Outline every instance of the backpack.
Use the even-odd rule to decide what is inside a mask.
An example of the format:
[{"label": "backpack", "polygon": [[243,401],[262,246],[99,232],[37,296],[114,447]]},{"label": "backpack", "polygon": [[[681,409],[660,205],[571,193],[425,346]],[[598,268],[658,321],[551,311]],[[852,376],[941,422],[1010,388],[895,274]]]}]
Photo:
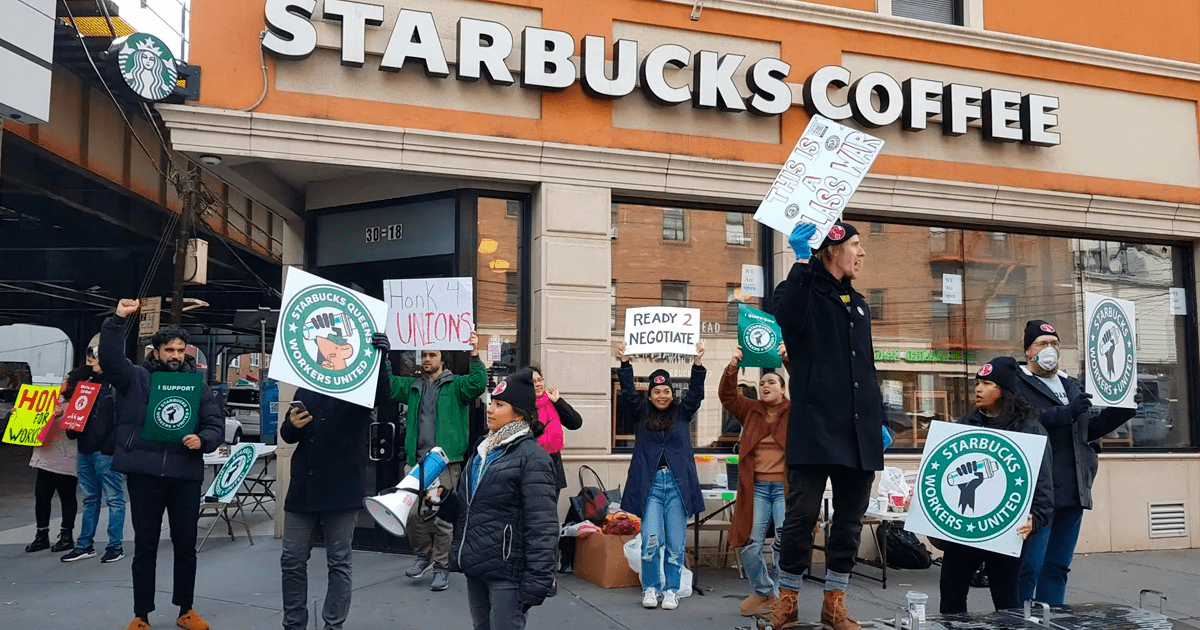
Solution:
[{"label": "backpack", "polygon": [[880,549],[886,549],[887,565],[892,568],[905,569],[926,569],[932,565],[932,556],[924,544],[912,533],[900,527],[892,526],[877,529],[876,534],[877,543]]}]

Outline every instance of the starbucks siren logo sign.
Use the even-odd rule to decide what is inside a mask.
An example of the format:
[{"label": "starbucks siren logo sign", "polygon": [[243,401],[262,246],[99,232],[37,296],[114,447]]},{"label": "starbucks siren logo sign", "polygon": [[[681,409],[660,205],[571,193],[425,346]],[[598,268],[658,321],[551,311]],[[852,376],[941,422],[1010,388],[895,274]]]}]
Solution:
[{"label": "starbucks siren logo sign", "polygon": [[176,61],[170,49],[161,39],[146,33],[135,33],[115,42],[112,48],[116,50],[117,70],[126,85],[138,96],[148,101],[159,101],[171,95],[175,89],[178,76]]},{"label": "starbucks siren logo sign", "polygon": [[155,408],[153,416],[157,424],[165,430],[175,430],[185,426],[190,419],[191,413],[191,408],[187,401],[177,396],[172,396],[161,400]]},{"label": "starbucks siren logo sign", "polygon": [[915,499],[919,503],[934,532],[934,536],[968,544],[989,541],[1023,522],[1031,504],[1037,471],[1033,469],[1019,446],[1002,432],[978,427],[972,427],[947,438],[927,450],[919,473]]},{"label": "starbucks siren logo sign", "polygon": [[284,357],[307,388],[331,394],[347,392],[360,386],[364,379],[375,372],[381,357],[370,345],[370,338],[377,330],[367,307],[351,292],[337,285],[326,284],[309,287],[296,294],[284,308],[284,320],[279,333],[283,343]]},{"label": "starbucks siren logo sign", "polygon": [[231,455],[230,458],[218,473],[208,494],[215,497],[226,497],[234,494],[248,473],[256,458],[255,448],[253,444],[240,445]]},{"label": "starbucks siren logo sign", "polygon": [[1087,357],[1089,372],[1093,380],[1093,390],[1106,405],[1117,405],[1126,399],[1135,383],[1135,353],[1133,327],[1124,310],[1112,298],[1104,298],[1095,307],[1088,322],[1088,340]]}]

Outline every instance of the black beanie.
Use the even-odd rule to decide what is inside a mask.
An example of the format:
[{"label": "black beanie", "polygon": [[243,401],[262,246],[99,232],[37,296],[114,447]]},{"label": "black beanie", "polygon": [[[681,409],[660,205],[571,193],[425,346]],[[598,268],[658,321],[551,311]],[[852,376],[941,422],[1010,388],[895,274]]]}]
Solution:
[{"label": "black beanie", "polygon": [[653,389],[655,386],[664,385],[671,386],[670,377],[670,373],[664,369],[658,369],[651,373],[649,377],[649,389]]},{"label": "black beanie", "polygon": [[818,249],[818,251],[823,250],[833,245],[842,243],[859,233],[856,227],[850,224],[837,221],[832,227]]},{"label": "black beanie", "polygon": [[[491,395],[492,399],[506,402],[524,414],[536,414],[536,398],[534,393],[533,372],[530,368],[524,368],[509,376],[495,387]],[[526,420],[533,421],[535,417],[529,416]]]},{"label": "black beanie", "polygon": [[1001,356],[992,359],[981,367],[977,373],[977,379],[991,381],[995,383],[1003,390],[1011,394],[1018,394],[1018,363],[1013,357]]},{"label": "black beanie", "polygon": [[1044,335],[1052,335],[1058,338],[1058,334],[1053,326],[1043,320],[1037,319],[1035,320],[1030,320],[1026,323],[1024,335],[1024,348],[1028,349],[1037,338]]}]

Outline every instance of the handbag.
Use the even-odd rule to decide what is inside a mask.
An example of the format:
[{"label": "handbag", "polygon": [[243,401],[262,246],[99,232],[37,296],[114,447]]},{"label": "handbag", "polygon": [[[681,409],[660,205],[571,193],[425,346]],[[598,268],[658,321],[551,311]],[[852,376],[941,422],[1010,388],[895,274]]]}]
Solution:
[{"label": "handbag", "polygon": [[[590,466],[582,465],[579,471],[579,477],[581,490],[577,495],[570,498],[570,505],[576,522],[589,521],[602,527],[609,512],[609,504],[620,502],[621,496],[620,490],[607,490],[597,473]],[[584,470],[590,471],[596,482],[597,486],[588,486],[584,484],[583,474]]]}]

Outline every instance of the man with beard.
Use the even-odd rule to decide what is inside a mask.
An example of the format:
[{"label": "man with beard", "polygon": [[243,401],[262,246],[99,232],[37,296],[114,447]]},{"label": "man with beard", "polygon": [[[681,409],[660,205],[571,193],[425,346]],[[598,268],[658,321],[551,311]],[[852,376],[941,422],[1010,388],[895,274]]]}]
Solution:
[{"label": "man with beard", "polygon": [[215,451],[223,440],[224,420],[216,397],[206,384],[201,384],[199,400],[192,401],[197,411],[195,429],[177,442],[152,441],[144,438],[153,381],[156,373],[194,373],[196,369],[193,358],[186,356],[187,332],[177,328],[163,328],[153,336],[151,353],[141,365],[135,365],[126,358],[124,348],[130,317],[140,308],[137,300],[121,299],[112,318],[102,324],[99,348],[99,361],[101,369],[118,394],[116,448],[111,470],[126,474],[132,524],[134,528],[134,556],[132,566],[135,617],[126,630],[149,630],[149,613],[154,610],[156,564],[163,512],[167,513],[174,552],[173,603],[179,607],[177,625],[188,630],[208,630],[209,624],[192,609],[196,574],[196,540],[202,481],[204,477],[203,454]]},{"label": "man with beard", "polygon": [[[469,407],[473,400],[483,393],[487,385],[486,369],[478,354],[476,332],[470,335],[471,359],[469,374],[456,376],[445,365],[443,353],[437,350],[421,350],[421,377],[401,377],[393,375],[388,367],[391,400],[407,404],[405,445],[407,458],[407,472],[421,463],[432,448],[441,447],[447,455],[447,465],[439,480],[445,488],[455,488],[468,447],[469,433]],[[407,523],[409,540],[417,558],[404,575],[415,580],[433,569],[431,591],[445,591],[449,586],[449,561],[453,524],[436,517],[427,521],[419,515],[420,510],[412,510]]]}]

